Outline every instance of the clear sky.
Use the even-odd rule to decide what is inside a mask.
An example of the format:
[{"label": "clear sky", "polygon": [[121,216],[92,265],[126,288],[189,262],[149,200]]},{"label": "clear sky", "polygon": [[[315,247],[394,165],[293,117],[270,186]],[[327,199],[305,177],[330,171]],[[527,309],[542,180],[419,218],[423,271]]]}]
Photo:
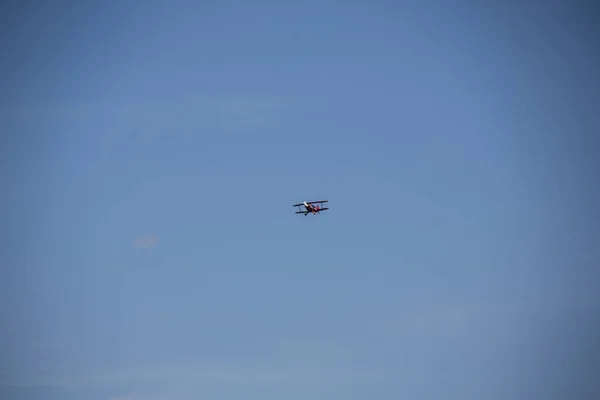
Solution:
[{"label": "clear sky", "polygon": [[[600,350],[590,344],[600,333],[597,295],[600,259],[598,161],[600,48],[598,44],[597,11],[593,3],[495,2],[494,7],[463,1],[306,1],[103,1],[15,2],[3,4],[0,28],[0,153],[1,157],[0,398],[11,400],[181,400],[420,399],[424,400],[597,399]],[[327,198],[330,210],[317,216],[296,215],[292,203]]]}]

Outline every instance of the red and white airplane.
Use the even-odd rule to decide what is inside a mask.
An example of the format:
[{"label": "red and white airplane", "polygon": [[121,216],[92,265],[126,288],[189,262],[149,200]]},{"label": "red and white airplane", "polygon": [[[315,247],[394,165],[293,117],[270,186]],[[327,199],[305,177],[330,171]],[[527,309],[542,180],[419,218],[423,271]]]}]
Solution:
[{"label": "red and white airplane", "polygon": [[[327,200],[323,200],[319,201],[315,201],[309,202],[304,201],[301,203],[292,205],[295,207],[299,207],[299,211],[296,212],[296,214],[304,214],[305,216],[310,212],[312,212],[314,216],[322,211],[328,210],[330,208],[322,208],[318,205],[314,206],[313,204],[321,204],[328,202]],[[304,211],[301,210],[300,206],[304,206]]]}]

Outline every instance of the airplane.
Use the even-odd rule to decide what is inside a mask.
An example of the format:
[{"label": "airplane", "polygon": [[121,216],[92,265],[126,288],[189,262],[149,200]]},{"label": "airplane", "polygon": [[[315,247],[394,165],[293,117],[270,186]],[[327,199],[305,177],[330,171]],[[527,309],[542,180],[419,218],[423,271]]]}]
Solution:
[{"label": "airplane", "polygon": [[[310,212],[312,212],[314,216],[315,215],[320,212],[323,211],[330,209],[328,208],[322,208],[318,205],[314,206],[313,204],[317,204],[318,203],[322,205],[324,203],[329,202],[326,200],[322,200],[320,201],[316,201],[308,202],[304,201],[301,203],[292,205],[295,207],[299,207],[299,210],[295,213],[298,214],[303,214],[306,216]],[[304,206],[305,210],[303,212],[300,208],[302,206]]]}]

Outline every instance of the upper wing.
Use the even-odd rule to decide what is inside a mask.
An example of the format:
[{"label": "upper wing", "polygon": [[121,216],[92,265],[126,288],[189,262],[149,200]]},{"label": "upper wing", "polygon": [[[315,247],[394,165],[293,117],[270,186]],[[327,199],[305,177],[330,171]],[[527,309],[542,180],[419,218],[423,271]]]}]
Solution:
[{"label": "upper wing", "polygon": [[[320,200],[322,201],[317,201],[307,202],[307,204],[315,204],[320,203],[318,204],[326,203],[329,201],[327,200]],[[294,204],[293,207],[302,206],[304,205],[304,203],[300,203],[298,204]]]}]

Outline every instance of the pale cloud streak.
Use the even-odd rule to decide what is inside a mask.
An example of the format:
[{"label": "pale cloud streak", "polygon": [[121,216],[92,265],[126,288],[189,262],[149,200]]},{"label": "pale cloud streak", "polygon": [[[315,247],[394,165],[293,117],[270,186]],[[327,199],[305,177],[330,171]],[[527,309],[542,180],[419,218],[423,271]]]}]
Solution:
[{"label": "pale cloud streak", "polygon": [[30,105],[26,108],[17,106],[0,107],[0,116],[8,120],[29,122],[36,121],[41,124],[59,125],[63,127],[67,127],[79,137],[91,131],[90,127],[100,127],[103,132],[103,140],[130,138],[137,139],[167,137],[175,135],[194,135],[223,130],[229,133],[243,133],[247,130],[261,128],[270,125],[278,120],[283,109],[281,101],[274,98],[251,95],[234,95],[229,97],[195,98],[153,98],[135,102],[122,99],[113,101],[100,101],[84,103],[47,103]]},{"label": "pale cloud streak", "polygon": [[155,235],[144,235],[146,236],[139,237],[135,239],[132,243],[132,247],[136,248],[137,249],[146,249],[154,247],[158,242],[158,237]]},{"label": "pale cloud streak", "polygon": [[[214,386],[234,386],[247,387],[289,385],[302,385],[328,382],[372,379],[378,374],[374,371],[339,368],[277,368],[249,367],[245,368],[225,367],[221,368],[215,367],[189,366],[176,366],[137,367],[85,372],[70,374],[47,374],[36,378],[6,381],[0,383],[3,387],[23,387],[42,386],[69,389],[76,389],[100,387],[104,388],[119,387],[123,385],[137,385],[144,388],[161,388],[163,393],[170,393],[179,388],[190,388]],[[120,395],[125,399],[134,394],[127,393]]]},{"label": "pale cloud streak", "polygon": [[149,394],[129,394],[127,395],[112,396],[107,400],[173,400],[177,398],[173,396],[165,394],[156,395],[152,394],[148,395]]},{"label": "pale cloud streak", "polygon": [[223,128],[237,129],[252,128],[266,125],[274,121],[278,106],[274,101],[260,98],[246,98],[241,97],[223,100],[215,103],[212,109],[217,117],[218,124]]}]

